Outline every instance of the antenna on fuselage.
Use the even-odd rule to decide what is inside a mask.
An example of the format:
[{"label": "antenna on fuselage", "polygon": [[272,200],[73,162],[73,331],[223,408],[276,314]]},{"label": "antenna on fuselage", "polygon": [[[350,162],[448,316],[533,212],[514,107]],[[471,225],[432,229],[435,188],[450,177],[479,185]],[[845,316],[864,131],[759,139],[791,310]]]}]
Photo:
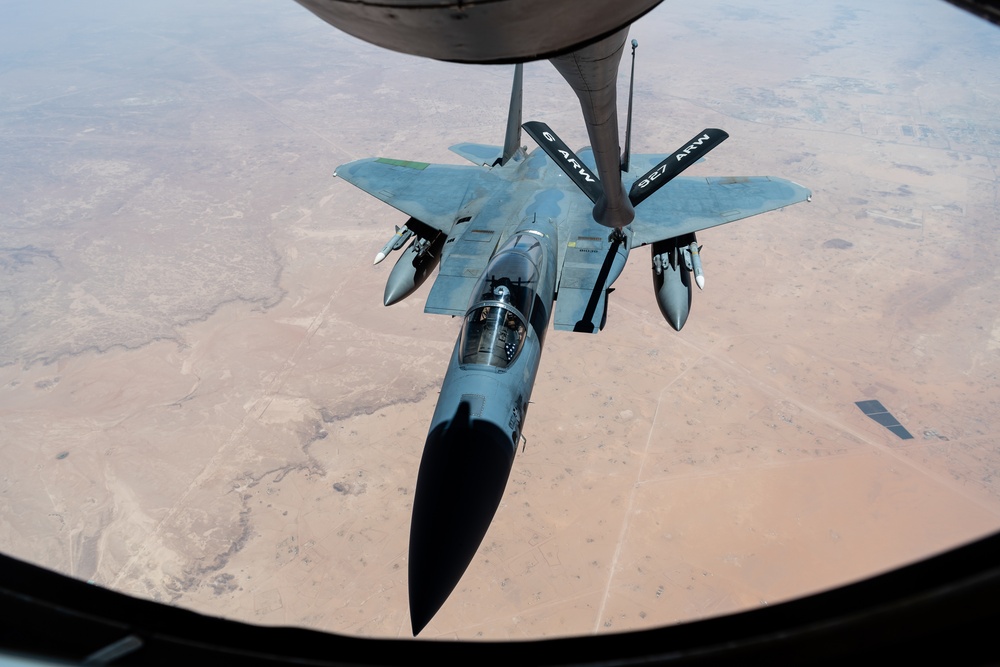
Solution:
[{"label": "antenna on fuselage", "polygon": [[634,38],[631,42],[632,50],[632,55],[628,104],[626,131],[625,136],[624,149],[621,160],[621,172],[628,172],[630,167],[630,145],[632,122],[634,76],[635,56],[638,43]]},{"label": "antenna on fuselage", "polygon": [[523,64],[517,63],[515,68],[510,101],[503,155],[496,161],[500,166],[505,165],[517,152],[521,146],[522,95],[523,69]]}]

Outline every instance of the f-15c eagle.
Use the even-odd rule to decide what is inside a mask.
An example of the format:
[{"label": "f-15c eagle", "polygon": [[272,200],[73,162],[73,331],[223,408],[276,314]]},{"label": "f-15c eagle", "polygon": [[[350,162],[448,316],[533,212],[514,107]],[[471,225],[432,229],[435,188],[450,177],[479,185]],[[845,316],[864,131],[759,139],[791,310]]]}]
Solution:
[{"label": "f-15c eagle", "polygon": [[[460,143],[450,148],[474,166],[439,165],[399,159],[369,158],[338,166],[335,175],[410,216],[375,258],[376,264],[408,242],[385,285],[384,304],[390,306],[411,294],[441,265],[427,298],[424,311],[465,318],[445,376],[418,473],[410,534],[408,575],[411,619],[414,635],[421,630],[449,596],[476,553],[500,502],[521,435],[549,321],[555,329],[596,334],[606,325],[610,290],[634,248],[650,245],[654,293],[661,312],[674,329],[680,330],[689,315],[693,283],[705,286],[696,232],[809,199],[810,191],[790,181],[769,177],[684,177],[679,174],[728,137],[721,129],[704,129],[671,154],[630,154],[631,84],[624,151],[619,148],[615,77],[628,34],[628,26],[607,37],[550,60],[579,97],[592,147],[574,152],[543,122],[521,123],[522,65],[516,64],[504,146]],[[531,153],[521,143],[521,127],[539,144]]]}]

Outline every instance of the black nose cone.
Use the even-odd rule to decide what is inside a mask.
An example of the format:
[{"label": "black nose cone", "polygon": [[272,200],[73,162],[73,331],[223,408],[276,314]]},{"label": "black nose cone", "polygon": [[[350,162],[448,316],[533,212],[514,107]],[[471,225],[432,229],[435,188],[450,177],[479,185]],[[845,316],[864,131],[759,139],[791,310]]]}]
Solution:
[{"label": "black nose cone", "polygon": [[471,419],[468,403],[462,402],[453,420],[441,424],[429,434],[420,465],[415,492],[409,544],[408,581],[410,613],[413,635],[418,634],[435,614],[453,590],[470,563],[483,539],[501,500],[510,472],[514,455],[514,444],[509,434],[491,422]]}]

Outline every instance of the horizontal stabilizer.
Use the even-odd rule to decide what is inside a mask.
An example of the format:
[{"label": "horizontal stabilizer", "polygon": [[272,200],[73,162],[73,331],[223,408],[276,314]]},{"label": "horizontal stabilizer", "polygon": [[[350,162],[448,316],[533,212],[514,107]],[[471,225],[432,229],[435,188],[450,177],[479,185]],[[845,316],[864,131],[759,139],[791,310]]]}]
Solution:
[{"label": "horizontal stabilizer", "polygon": [[472,143],[460,143],[449,147],[450,150],[478,166],[492,166],[497,160],[502,158],[503,150],[501,147]]},{"label": "horizontal stabilizer", "polygon": [[574,153],[567,146],[545,123],[534,121],[523,124],[524,129],[538,144],[547,155],[564,171],[592,202],[596,203],[603,193],[602,187],[596,174]]},{"label": "horizontal stabilizer", "polygon": [[667,157],[635,181],[629,193],[629,199],[634,207],[654,193],[661,187],[696,162],[709,151],[726,139],[730,136],[721,129],[707,128],[672,154]]}]

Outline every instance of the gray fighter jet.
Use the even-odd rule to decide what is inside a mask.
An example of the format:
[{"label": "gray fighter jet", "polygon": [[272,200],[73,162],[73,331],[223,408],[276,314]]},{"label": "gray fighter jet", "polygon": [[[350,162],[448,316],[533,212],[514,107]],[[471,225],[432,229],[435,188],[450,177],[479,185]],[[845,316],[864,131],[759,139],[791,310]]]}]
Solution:
[{"label": "gray fighter jet", "polygon": [[[549,321],[557,330],[596,333],[606,325],[610,289],[634,248],[650,245],[654,293],[663,316],[678,331],[689,316],[693,282],[703,288],[704,280],[696,232],[809,199],[809,190],[786,180],[769,177],[677,177],[685,169],[729,136],[720,129],[706,129],[671,154],[630,155],[630,130],[626,130],[624,152],[619,147],[615,81],[628,27],[584,47],[550,59],[578,95],[592,147],[572,152],[545,123],[529,122],[522,126],[541,148],[528,153],[521,143],[522,65],[516,64],[504,147],[462,143],[450,148],[475,166],[438,165],[398,159],[370,158],[340,166],[336,175],[411,217],[376,256],[376,264],[413,237],[389,276],[383,302],[392,305],[414,292],[440,263],[440,270],[426,299],[425,312],[463,317],[464,321],[434,412],[417,479],[409,545],[409,593],[412,629],[417,634],[443,604],[471,561],[499,505],[519,443]],[[631,89],[627,125],[631,126]]]}]

